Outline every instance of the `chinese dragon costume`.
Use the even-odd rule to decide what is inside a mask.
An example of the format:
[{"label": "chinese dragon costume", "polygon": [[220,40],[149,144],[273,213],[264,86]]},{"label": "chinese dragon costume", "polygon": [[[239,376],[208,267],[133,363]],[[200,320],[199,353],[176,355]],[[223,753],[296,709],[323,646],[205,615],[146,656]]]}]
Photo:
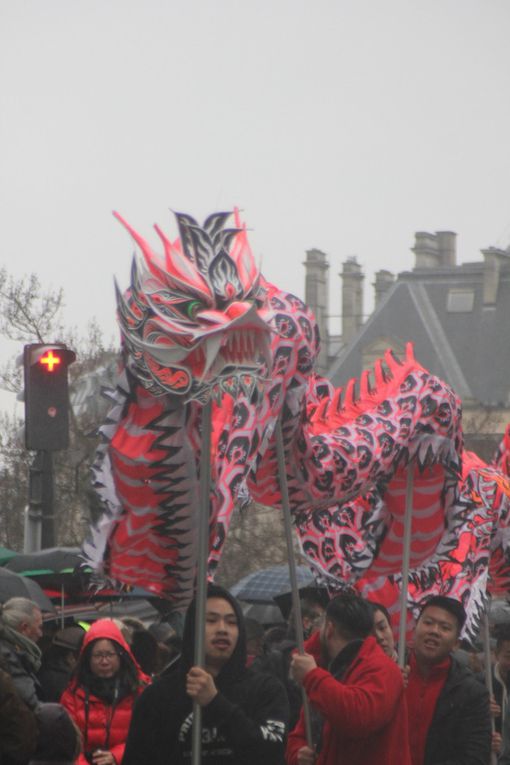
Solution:
[{"label": "chinese dragon costume", "polygon": [[156,226],[163,253],[159,256],[144,238],[119,217],[139,248],[132,265],[130,287],[123,293],[117,288],[118,317],[122,336],[122,356],[117,387],[109,393],[112,408],[101,430],[103,439],[94,467],[95,485],[105,509],[84,546],[84,555],[99,574],[124,585],[139,585],[183,609],[192,597],[195,579],[202,409],[209,396],[213,399],[212,421],[209,573],[214,576],[235,504],[252,500],[278,509],[281,505],[274,437],[276,421],[281,420],[291,509],[302,552],[321,580],[332,588],[350,586],[392,602],[399,587],[407,470],[414,470],[410,603],[416,605],[432,591],[463,598],[472,626],[484,604],[490,549],[497,544],[497,525],[507,520],[510,490],[478,465],[462,477],[461,403],[451,388],[416,362],[410,345],[401,361],[390,352],[357,382],[352,380],[340,391],[313,372],[319,341],[316,319],[300,299],[265,281],[257,266],[237,211],[229,228],[230,213],[213,213],[201,226],[189,214],[175,214],[180,238],[173,242]]}]

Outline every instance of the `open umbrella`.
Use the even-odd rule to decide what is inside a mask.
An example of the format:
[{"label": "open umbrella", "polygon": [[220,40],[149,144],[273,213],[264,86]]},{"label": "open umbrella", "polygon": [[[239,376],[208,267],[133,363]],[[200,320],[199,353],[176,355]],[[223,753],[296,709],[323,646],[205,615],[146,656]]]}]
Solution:
[{"label": "open umbrella", "polygon": [[83,560],[79,554],[79,547],[56,547],[46,549],[36,552],[16,555],[7,562],[5,567],[9,570],[35,580],[44,588],[59,590],[64,587],[66,594],[72,594],[83,589],[90,568],[82,569]]},{"label": "open umbrella", "polygon": [[[248,602],[270,603],[274,605],[273,598],[283,592],[288,592],[291,588],[289,569],[287,565],[279,565],[256,571],[249,574],[231,587],[230,592],[240,600]],[[299,588],[314,584],[314,576],[307,566],[297,566],[297,579]]]},{"label": "open umbrella", "polygon": [[264,603],[248,603],[243,605],[243,613],[244,617],[254,619],[264,626],[280,624],[286,624],[281,611],[278,606]]},{"label": "open umbrella", "polygon": [[42,611],[54,612],[54,607],[50,600],[36,582],[8,570],[4,568],[0,567],[0,602],[4,603],[12,597],[23,597],[32,600]]},{"label": "open umbrella", "polygon": [[7,547],[0,546],[0,566],[5,565],[11,558],[15,557],[19,554]]}]

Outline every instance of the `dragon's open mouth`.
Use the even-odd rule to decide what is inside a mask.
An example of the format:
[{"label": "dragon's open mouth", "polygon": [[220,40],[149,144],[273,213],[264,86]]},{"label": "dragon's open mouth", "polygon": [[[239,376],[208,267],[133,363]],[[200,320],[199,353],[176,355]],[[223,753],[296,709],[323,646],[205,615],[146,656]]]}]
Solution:
[{"label": "dragon's open mouth", "polygon": [[[245,373],[249,371],[259,377],[266,377],[271,368],[271,362],[270,349],[267,335],[257,332],[248,332],[241,330],[234,330],[228,334],[226,339],[209,368],[200,375],[201,381],[213,382],[217,378],[227,375]],[[204,362],[205,354],[202,350]]]}]

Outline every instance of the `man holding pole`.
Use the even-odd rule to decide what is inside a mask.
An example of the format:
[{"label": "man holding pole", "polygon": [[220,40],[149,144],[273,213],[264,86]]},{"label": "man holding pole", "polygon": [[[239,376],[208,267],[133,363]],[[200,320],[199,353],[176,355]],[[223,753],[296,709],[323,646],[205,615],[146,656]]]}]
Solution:
[{"label": "man holding pole", "polygon": [[277,765],[282,762],[288,718],[288,705],[284,688],[275,677],[246,668],[246,640],[243,616],[238,603],[229,592],[215,585],[208,585],[205,618],[205,668],[193,666],[193,654],[195,623],[195,603],[191,604],[187,611],[183,639],[183,652],[180,660],[146,689],[135,706],[122,765],[179,765],[189,763],[192,746],[193,702],[197,702],[202,710],[201,742],[203,760],[210,765]]},{"label": "man holding pole", "polygon": [[291,666],[294,679],[304,687],[312,708],[312,742],[306,741],[302,713],[296,728],[290,733],[287,751],[287,765],[396,765],[410,765],[407,716],[403,682],[400,670],[394,661],[385,654],[371,634],[373,630],[373,612],[370,604],[355,595],[345,594],[336,597],[328,604],[324,625],[305,645],[307,653],[294,656]]}]

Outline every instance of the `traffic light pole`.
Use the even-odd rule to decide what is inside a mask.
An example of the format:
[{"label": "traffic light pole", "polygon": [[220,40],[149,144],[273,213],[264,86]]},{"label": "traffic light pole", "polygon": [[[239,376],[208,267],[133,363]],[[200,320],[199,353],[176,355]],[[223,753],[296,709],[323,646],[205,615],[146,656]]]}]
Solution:
[{"label": "traffic light pole", "polygon": [[25,552],[33,552],[55,546],[54,485],[52,452],[67,449],[69,444],[69,412],[68,367],[76,358],[75,353],[62,343],[32,343],[24,346],[21,359],[24,369],[25,435],[25,448],[35,452],[29,474],[29,499],[25,514]]},{"label": "traffic light pole", "polygon": [[26,515],[24,549],[25,553],[34,552],[55,546],[54,505],[54,494],[53,461],[51,452],[38,450],[35,454],[29,470],[29,502]]}]

